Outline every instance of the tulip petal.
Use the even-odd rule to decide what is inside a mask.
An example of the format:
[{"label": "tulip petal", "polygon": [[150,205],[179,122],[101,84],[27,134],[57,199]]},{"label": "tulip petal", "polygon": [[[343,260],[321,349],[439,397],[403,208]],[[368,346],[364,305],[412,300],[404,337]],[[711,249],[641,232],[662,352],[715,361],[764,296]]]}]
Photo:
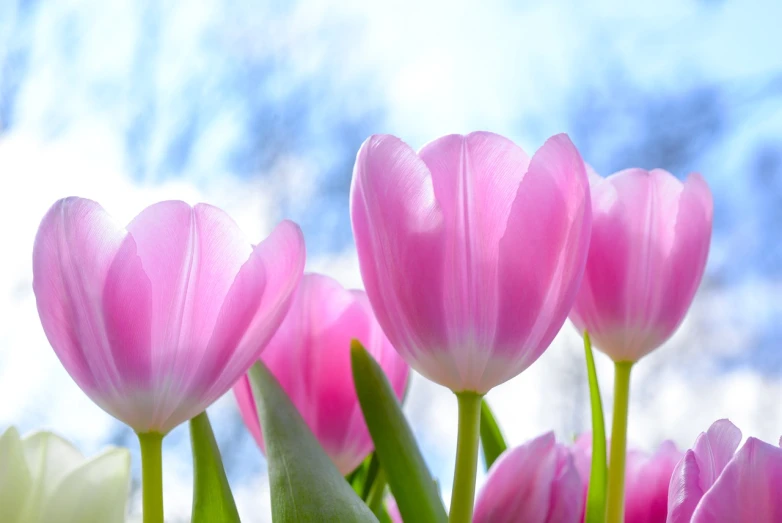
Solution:
[{"label": "tulip petal", "polygon": [[0,521],[18,521],[25,507],[25,503],[32,486],[32,479],[25,460],[23,445],[18,432],[14,427],[9,427],[0,437],[0,488]]},{"label": "tulip petal", "polygon": [[387,135],[374,135],[361,146],[356,161],[351,192],[351,216],[362,278],[377,318],[393,345],[413,367],[437,383],[453,383],[458,372],[448,357],[435,364],[418,362],[429,351],[442,351],[442,335],[446,332],[444,320],[442,261],[444,257],[444,229],[442,212],[436,200],[430,172],[426,165],[407,144],[395,137]]},{"label": "tulip petal", "polygon": [[23,443],[25,458],[31,474],[33,489],[28,495],[27,507],[42,507],[47,499],[54,493],[64,478],[81,465],[84,459],[80,452],[67,441],[50,432],[38,432],[24,438]]},{"label": "tulip petal", "polygon": [[782,521],[782,449],[750,437],[724,469],[710,490],[704,495],[693,516],[692,523],[703,523],[740,522],[770,523]]},{"label": "tulip petal", "polygon": [[124,521],[130,478],[130,453],[125,449],[113,449],[89,460],[63,478],[46,503],[41,521],[56,521],[60,523],[120,523]]},{"label": "tulip petal", "polygon": [[[521,446],[506,452],[497,460],[490,471],[489,476],[476,501],[474,516],[474,523],[513,523],[519,521],[531,523],[548,523],[549,508],[552,503],[552,482],[557,472],[557,453],[554,433],[547,433]],[[577,494],[581,494],[579,487]]]},{"label": "tulip petal", "polygon": [[[200,204],[192,208],[186,203],[178,201],[166,201],[147,207],[127,226],[136,243],[138,255],[151,283],[152,292],[153,340],[152,344],[156,351],[156,373],[181,377],[188,373],[177,367],[186,363],[196,365],[213,332],[221,307],[237,273],[250,256],[252,247],[233,220],[221,210],[208,205]],[[188,348],[187,361],[176,353],[179,347]]]},{"label": "tulip petal", "polygon": [[[669,226],[673,235],[664,267],[657,284],[662,287],[656,306],[656,322],[664,333],[669,335],[673,333],[681,322],[692,301],[703,275],[709,250],[712,225],[712,212],[711,193],[700,175],[694,174],[686,180],[678,200],[678,212],[675,216],[675,223]],[[672,177],[663,171],[667,177]]]},{"label": "tulip petal", "polygon": [[43,219],[36,237],[33,255],[33,284],[39,315],[45,332],[60,361],[79,386],[95,400],[99,390],[119,390],[118,373],[104,319],[101,298],[110,268],[127,235],[96,202],[79,198],[66,198],[55,203]]},{"label": "tulip petal", "polygon": [[695,454],[692,450],[687,450],[684,457],[676,466],[671,477],[668,494],[668,510],[667,523],[690,523],[693,514],[704,493],[699,484],[700,472]]},{"label": "tulip petal", "polygon": [[[516,194],[505,232],[499,246],[500,279],[499,310],[492,369],[486,373],[502,376],[485,380],[500,383],[518,374],[534,362],[550,344],[566,318],[580,283],[587,252],[591,219],[588,182],[580,155],[566,135],[558,135],[549,139],[535,154]],[[515,361],[507,362],[515,354]],[[528,350],[519,352],[520,346]]]},{"label": "tulip petal", "polygon": [[190,418],[193,414],[204,410],[229,388],[236,383],[258,357],[282,321],[289,307],[294,291],[302,276],[305,259],[304,238],[298,226],[288,221],[282,221],[268,238],[259,244],[238,271],[219,311],[214,330],[202,356],[188,371],[184,398],[194,398],[192,402],[180,402],[169,418],[169,425],[178,424]]},{"label": "tulip petal", "polygon": [[693,448],[698,463],[700,488],[704,493],[711,487],[720,475],[725,467],[732,458],[742,438],[741,431],[727,419],[717,421],[710,426],[706,433],[702,433],[697,439]]},{"label": "tulip petal", "polygon": [[673,471],[683,455],[671,441],[665,441],[655,453],[650,456],[644,453],[629,452],[627,458],[625,513],[625,522],[630,523],[655,523],[665,521],[668,508],[669,487]]},{"label": "tulip petal", "polygon": [[[562,523],[579,521],[584,511],[585,499],[579,494],[582,490],[582,482],[570,451],[563,446],[558,446],[557,453],[557,466],[555,476],[552,482],[551,504],[547,521],[551,523]],[[633,522],[629,518],[628,523]]]}]

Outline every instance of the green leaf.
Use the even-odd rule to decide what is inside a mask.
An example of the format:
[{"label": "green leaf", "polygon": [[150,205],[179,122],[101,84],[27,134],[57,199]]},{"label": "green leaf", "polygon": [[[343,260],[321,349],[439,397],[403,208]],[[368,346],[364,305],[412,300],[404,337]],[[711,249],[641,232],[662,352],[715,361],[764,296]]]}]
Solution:
[{"label": "green leaf", "polygon": [[272,518],[275,523],[333,521],[346,522],[377,522],[375,516],[356,494],[325,453],[297,410],[272,374],[261,362],[257,362],[248,372],[256,403],[266,449],[271,494]]},{"label": "green leaf", "polygon": [[480,437],[485,464],[487,471],[497,458],[507,449],[507,445],[491,409],[484,398],[481,405]]},{"label": "green leaf", "polygon": [[591,470],[588,490],[585,523],[603,523],[605,519],[605,514],[607,487],[606,438],[604,418],[600,393],[590,338],[585,330],[584,335],[584,341],[590,396],[592,419],[592,453]]},{"label": "green leaf", "polygon": [[194,477],[194,484],[192,518],[192,523],[231,523],[240,521],[230,487],[225,474],[220,454],[206,411],[205,411],[189,421],[193,459]]},{"label": "green leaf", "polygon": [[408,425],[396,396],[380,366],[356,339],[351,342],[351,358],[354,381],[364,417],[375,445],[375,450],[404,521],[447,522],[447,516],[435,482],[432,477],[417,446],[411,430]]}]

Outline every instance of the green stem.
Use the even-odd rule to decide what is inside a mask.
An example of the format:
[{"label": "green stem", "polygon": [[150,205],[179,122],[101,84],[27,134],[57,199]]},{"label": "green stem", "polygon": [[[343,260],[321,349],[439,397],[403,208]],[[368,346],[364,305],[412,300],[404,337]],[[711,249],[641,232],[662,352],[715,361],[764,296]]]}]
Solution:
[{"label": "green stem", "polygon": [[142,491],[143,523],[164,523],[163,498],[162,457],[162,444],[163,434],[153,433],[138,433],[140,445],[142,466]]},{"label": "green stem", "polygon": [[585,523],[605,523],[605,511],[607,480],[606,439],[603,409],[590,338],[585,330],[584,335],[584,344],[588,376],[592,422],[592,455],[586,507]]},{"label": "green stem", "polygon": [[367,498],[366,503],[369,508],[375,515],[379,517],[383,509],[383,503],[387,482],[385,474],[381,467],[378,471],[372,483],[371,489]]},{"label": "green stem", "polygon": [[630,376],[633,362],[615,362],[614,408],[613,413],[611,444],[608,471],[607,514],[606,523],[622,523],[624,519],[624,491],[626,444],[626,438],[628,419],[630,383]]},{"label": "green stem", "polygon": [[458,423],[457,450],[454,479],[449,519],[449,523],[471,523],[472,517],[479,446],[481,404],[482,396],[474,392],[462,392],[456,394],[458,401]]}]

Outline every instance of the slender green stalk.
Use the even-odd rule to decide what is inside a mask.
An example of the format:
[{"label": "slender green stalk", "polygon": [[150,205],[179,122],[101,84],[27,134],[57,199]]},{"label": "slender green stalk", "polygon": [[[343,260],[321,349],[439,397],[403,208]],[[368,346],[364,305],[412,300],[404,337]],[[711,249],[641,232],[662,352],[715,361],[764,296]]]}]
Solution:
[{"label": "slender green stalk", "polygon": [[462,392],[456,394],[458,401],[458,423],[457,450],[454,479],[449,519],[449,523],[470,523],[472,519],[479,447],[481,403],[482,396],[474,392]]},{"label": "slender green stalk", "polygon": [[624,523],[624,489],[627,427],[629,406],[630,376],[633,362],[615,362],[615,371],[614,404],[610,455],[608,471],[607,514],[606,523]]},{"label": "slender green stalk", "polygon": [[162,455],[162,443],[163,435],[156,433],[143,433],[138,434],[140,444],[142,465],[142,491],[143,523],[164,523],[163,498]]},{"label": "slender green stalk", "polygon": [[383,509],[384,494],[386,490],[387,482],[384,472],[381,467],[378,471],[372,483],[372,486],[366,500],[366,504],[375,515],[379,517]]},{"label": "slender green stalk", "polygon": [[585,523],[605,523],[606,486],[607,476],[606,449],[606,438],[603,409],[590,338],[585,330],[584,335],[584,344],[589,385],[592,420],[592,448],[591,469],[588,490],[585,519]]}]

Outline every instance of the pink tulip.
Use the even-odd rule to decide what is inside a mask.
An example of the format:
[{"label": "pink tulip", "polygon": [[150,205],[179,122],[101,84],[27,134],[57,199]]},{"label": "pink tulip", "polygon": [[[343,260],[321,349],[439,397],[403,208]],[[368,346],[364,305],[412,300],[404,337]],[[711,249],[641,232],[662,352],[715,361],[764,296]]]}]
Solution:
[{"label": "pink tulip", "polygon": [[776,523],[782,521],[782,449],[750,437],[739,451],[735,452],[742,438],[740,430],[727,420],[719,420],[697,438],[694,448],[688,451],[676,467],[670,485],[668,508],[668,523],[731,523],[735,522]]},{"label": "pink tulip", "polygon": [[[330,278],[316,274],[306,274],[303,279],[288,313],[279,329],[269,343],[261,358],[275,376],[325,450],[342,474],[346,475],[358,466],[374,448],[360,408],[353,381],[350,354],[351,339],[358,339],[374,357],[385,372],[396,394],[401,398],[406,386],[409,368],[395,351],[377,323],[365,293],[359,290],[346,290]],[[249,381],[246,375],[234,388],[242,417],[263,451],[264,447],[258,416]]]},{"label": "pink tulip", "polygon": [[33,257],[34,287],[39,314],[46,334],[62,364],[85,393],[102,408],[140,433],[164,433],[198,414],[228,390],[250,367],[282,320],[303,272],[305,252],[302,234],[295,224],[283,221],[267,239],[254,248],[224,211],[208,205],[191,206],[173,201],[157,203],[143,210],[125,229],[115,224],[97,202],[69,197],[54,204],[43,220],[36,238]]},{"label": "pink tulip", "polygon": [[[624,505],[625,523],[665,523],[668,503],[668,488],[674,468],[684,454],[670,441],[664,441],[652,455],[634,448],[627,452],[625,467],[625,500]],[[576,465],[584,487],[583,494],[586,500],[588,483],[590,476],[592,438],[590,432],[580,435],[572,448]]]},{"label": "pink tulip", "polygon": [[604,179],[590,173],[593,220],[591,240],[584,278],[570,317],[580,331],[588,331],[595,345],[614,360],[634,362],[664,343],[680,325],[691,303],[703,275],[711,238],[713,202],[709,188],[699,174],[691,174],[684,184],[664,170],[627,169]]},{"label": "pink tulip", "polygon": [[361,147],[355,165],[351,197],[351,216],[364,285],[382,328],[404,359],[424,376],[457,392],[471,391],[481,394],[522,372],[542,354],[564,322],[579,286],[587,253],[591,218],[587,178],[581,157],[566,135],[557,135],[546,142],[530,160],[523,150],[504,137],[479,131],[466,136],[448,135],[424,146],[418,154],[395,136],[373,135]]},{"label": "pink tulip", "polygon": [[584,502],[584,485],[569,449],[555,441],[554,433],[547,433],[501,455],[491,468],[487,479],[477,498],[473,523],[576,523],[582,521]]}]

